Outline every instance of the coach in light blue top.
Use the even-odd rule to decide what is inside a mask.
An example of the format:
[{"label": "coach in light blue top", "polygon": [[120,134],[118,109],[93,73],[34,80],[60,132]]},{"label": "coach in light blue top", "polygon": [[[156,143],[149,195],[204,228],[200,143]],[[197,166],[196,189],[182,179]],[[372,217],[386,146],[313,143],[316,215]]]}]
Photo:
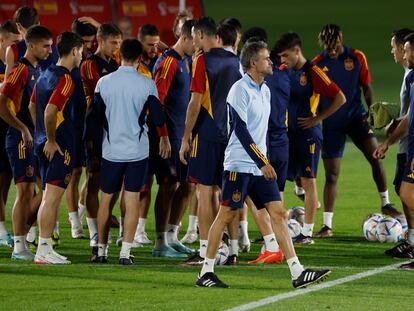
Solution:
[{"label": "coach in light blue top", "polygon": [[[264,175],[259,168],[265,164],[263,155],[267,154],[266,138],[270,111],[270,91],[268,87],[265,83],[259,85],[246,73],[242,78],[233,85],[228,95],[227,100],[229,106],[231,118],[230,125],[230,139],[227,147],[225,151],[224,170],[229,171],[235,171],[245,173],[249,173],[258,176]],[[248,133],[238,135],[239,131],[239,126],[244,123]],[[243,145],[242,141],[248,138],[249,133],[255,145],[250,142],[246,143],[247,150]]]}]

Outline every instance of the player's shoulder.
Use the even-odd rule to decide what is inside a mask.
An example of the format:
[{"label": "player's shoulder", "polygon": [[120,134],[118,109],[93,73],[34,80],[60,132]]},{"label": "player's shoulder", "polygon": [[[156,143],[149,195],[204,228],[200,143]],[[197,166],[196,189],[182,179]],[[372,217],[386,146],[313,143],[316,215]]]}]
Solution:
[{"label": "player's shoulder", "polygon": [[366,62],[366,56],[364,52],[358,49],[354,48],[348,48],[349,54],[357,58],[359,61]]},{"label": "player's shoulder", "polygon": [[323,53],[320,53],[316,55],[311,61],[312,64],[316,65],[324,59]]}]

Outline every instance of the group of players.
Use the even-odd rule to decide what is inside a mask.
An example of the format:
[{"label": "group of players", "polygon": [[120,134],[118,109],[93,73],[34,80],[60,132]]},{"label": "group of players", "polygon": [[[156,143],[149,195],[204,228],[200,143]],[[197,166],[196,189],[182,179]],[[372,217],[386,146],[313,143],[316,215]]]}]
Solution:
[{"label": "group of players", "polygon": [[[85,208],[94,264],[108,263],[108,244],[112,210],[119,196],[121,210],[120,233],[117,243],[121,247],[119,263],[125,265],[134,264],[131,248],[153,243],[144,232],[150,201],[154,174],[159,185],[155,200],[156,238],[152,255],[185,259],[185,265],[203,265],[196,285],[208,287],[229,287],[213,273],[217,250],[223,242],[229,246],[228,266],[238,264],[238,250],[249,247],[246,212],[250,209],[263,236],[264,249],[251,264],[282,262],[286,258],[292,277],[294,287],[304,287],[324,279],[331,271],[306,269],[299,262],[292,244],[313,244],[313,237],[328,237],[333,235],[332,221],[337,182],[347,134],[362,152],[372,167],[372,174],[380,196],[382,213],[394,216],[401,215],[389,201],[384,168],[380,161],[390,144],[405,136],[409,127],[408,142],[401,142],[395,184],[402,201],[409,228],[407,240],[386,253],[396,257],[414,258],[413,162],[411,125],[408,110],[409,103],[414,101],[411,69],[414,65],[414,36],[408,28],[393,32],[391,42],[396,62],[407,69],[401,93],[401,122],[393,122],[388,129],[389,138],[379,147],[361,100],[361,91],[368,107],[374,100],[367,60],[362,52],[344,45],[341,29],[335,24],[324,25],[318,37],[323,51],[310,62],[302,53],[302,41],[296,33],[284,33],[269,53],[266,32],[257,26],[242,34],[240,21],[231,17],[217,25],[209,16],[194,20],[188,12],[178,13],[173,30],[178,40],[170,49],[163,44],[155,25],[148,24],[141,26],[137,39],[133,39],[129,20],[121,20],[118,26],[111,23],[102,24],[88,17],[74,20],[71,32],[62,32],[54,46],[51,31],[40,25],[36,9],[24,6],[16,11],[14,20],[4,22],[0,27],[0,58],[4,59],[4,80],[0,92],[0,116],[3,120],[0,183],[0,243],[13,246],[12,259],[33,261],[39,264],[69,264],[69,260],[52,248],[59,204],[66,190],[72,238],[84,238],[81,220]],[[301,234],[292,241],[287,230],[287,214],[282,202],[286,179],[296,181],[296,194],[304,196],[305,218]],[[316,182],[319,159],[321,152],[326,174],[324,193],[324,223],[320,232],[314,233],[314,220],[319,203]],[[4,208],[11,179],[10,171],[16,184],[16,198],[13,210],[13,239],[4,225]],[[180,223],[187,205],[191,205],[188,231],[183,240],[177,240]],[[31,253],[26,240],[32,241],[36,220],[40,230],[36,254]],[[182,243],[194,243],[199,229],[200,247],[197,254]],[[78,189],[83,166],[87,167],[87,179],[80,196]],[[239,56],[238,49],[241,39],[244,45]]]}]

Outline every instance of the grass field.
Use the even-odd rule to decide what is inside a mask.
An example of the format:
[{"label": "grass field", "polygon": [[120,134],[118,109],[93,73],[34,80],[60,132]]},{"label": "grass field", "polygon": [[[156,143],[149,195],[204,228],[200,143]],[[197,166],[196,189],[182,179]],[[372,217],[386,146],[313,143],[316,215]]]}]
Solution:
[{"label": "grass field", "polygon": [[[216,273],[233,288],[226,290],[196,288],[194,284],[199,268],[181,267],[178,261],[163,259],[153,259],[150,246],[133,251],[138,262],[132,267],[121,267],[117,265],[119,248],[112,244],[110,250],[110,259],[113,264],[98,266],[89,263],[90,252],[87,240],[71,240],[66,211],[63,202],[60,216],[62,243],[57,251],[66,256],[74,263],[68,266],[37,266],[33,264],[18,263],[10,261],[11,249],[0,247],[0,310],[223,310],[271,296],[293,291],[286,263],[266,266],[250,266],[245,263],[255,257],[261,245],[253,245],[250,254],[240,254],[241,265],[234,267],[216,267]],[[316,36],[322,25],[328,22],[337,22],[343,27],[346,43],[366,52],[373,76],[374,91],[377,99],[397,102],[401,82],[402,70],[395,65],[389,51],[389,35],[392,30],[404,26],[412,26],[414,3],[409,1],[361,1],[351,0],[344,2],[326,0],[314,2],[300,0],[280,3],[272,0],[256,1],[257,6],[246,0],[205,0],[206,13],[218,20],[228,16],[239,17],[243,24],[243,30],[256,24],[265,27],[269,33],[269,40],[271,46],[282,32],[295,30],[303,37],[305,55],[312,58],[318,51]],[[334,280],[398,262],[384,255],[383,251],[393,245],[366,242],[362,236],[361,221],[369,212],[379,212],[379,198],[371,178],[369,165],[357,149],[348,143],[342,165],[334,221],[335,237],[324,240],[316,240],[315,246],[297,246],[297,252],[303,264],[309,267],[327,267],[333,271],[328,281]],[[392,270],[380,274],[304,295],[280,301],[260,308],[266,310],[377,310],[411,310],[414,299],[414,272]],[[392,147],[384,162],[386,169],[391,199],[400,209],[400,204],[393,190],[392,183],[394,172],[396,148]],[[292,184],[288,184],[285,195],[287,208],[301,204],[292,192]],[[153,208],[146,228],[150,237],[154,238]],[[12,187],[7,207],[7,220],[10,220],[10,210],[15,195]],[[320,195],[322,190],[324,170],[320,164],[318,184]],[[260,236],[252,220],[250,226],[250,238]],[[322,210],[318,210],[316,230],[322,225]],[[183,228],[187,226],[187,215],[183,220]],[[114,240],[117,232],[112,232]]]}]

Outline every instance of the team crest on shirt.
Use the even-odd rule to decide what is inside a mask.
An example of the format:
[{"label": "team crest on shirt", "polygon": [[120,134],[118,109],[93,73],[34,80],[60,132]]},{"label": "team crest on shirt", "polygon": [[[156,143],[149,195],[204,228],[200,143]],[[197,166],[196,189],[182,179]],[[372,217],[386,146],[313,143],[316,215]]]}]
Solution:
[{"label": "team crest on shirt", "polygon": [[66,174],[66,177],[65,175],[64,181],[65,185],[68,185],[70,182],[71,178],[71,174]]},{"label": "team crest on shirt", "polygon": [[307,83],[308,79],[306,73],[302,73],[300,76],[299,82],[301,86],[305,86]]},{"label": "team crest on shirt", "polygon": [[33,177],[34,173],[34,169],[33,167],[29,165],[29,166],[26,167],[26,176],[29,177]]},{"label": "team crest on shirt", "polygon": [[348,57],[344,61],[344,66],[345,70],[350,71],[354,69],[354,63],[353,59]]},{"label": "team crest on shirt", "polygon": [[233,192],[232,197],[232,201],[236,203],[240,202],[241,198],[241,192],[237,190]]},{"label": "team crest on shirt", "polygon": [[35,78],[33,74],[31,78],[32,81],[36,79]]},{"label": "team crest on shirt", "polygon": [[305,170],[307,172],[311,172],[311,170],[310,166],[307,166]]}]

